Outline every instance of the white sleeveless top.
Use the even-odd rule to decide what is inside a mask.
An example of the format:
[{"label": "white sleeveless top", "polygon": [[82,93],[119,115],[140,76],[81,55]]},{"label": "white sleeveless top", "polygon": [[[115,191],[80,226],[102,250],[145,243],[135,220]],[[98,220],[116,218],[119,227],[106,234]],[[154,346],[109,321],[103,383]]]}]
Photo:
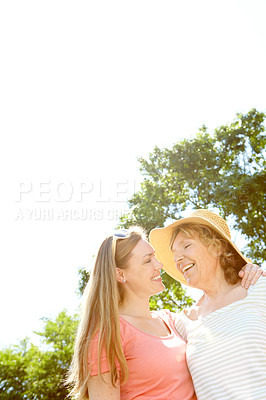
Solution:
[{"label": "white sleeveless top", "polygon": [[198,400],[266,400],[266,277],[261,277],[255,285],[249,289],[247,297],[215,311],[200,320],[194,321],[190,320],[183,311],[176,316],[176,328],[187,342],[187,360]]}]

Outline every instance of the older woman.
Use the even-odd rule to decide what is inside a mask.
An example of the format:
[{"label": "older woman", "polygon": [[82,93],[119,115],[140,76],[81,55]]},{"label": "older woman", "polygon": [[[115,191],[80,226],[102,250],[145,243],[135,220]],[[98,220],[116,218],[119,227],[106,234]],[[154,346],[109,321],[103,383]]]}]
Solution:
[{"label": "older woman", "polygon": [[266,400],[266,279],[264,275],[256,284],[247,289],[241,285],[239,274],[242,268],[248,261],[232,241],[228,226],[223,218],[207,210],[197,210],[188,217],[177,221],[166,227],[153,230],[150,235],[150,243],[154,246],[157,259],[163,263],[165,271],[175,279],[188,285],[203,290],[203,295],[199,301],[189,309],[184,310],[176,317],[176,327],[187,342],[187,359],[198,400],[256,400]]}]

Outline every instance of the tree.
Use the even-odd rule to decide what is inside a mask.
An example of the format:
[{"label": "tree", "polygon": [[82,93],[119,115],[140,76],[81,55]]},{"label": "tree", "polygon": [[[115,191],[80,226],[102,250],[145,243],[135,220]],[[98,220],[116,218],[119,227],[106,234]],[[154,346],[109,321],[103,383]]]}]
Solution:
[{"label": "tree", "polygon": [[46,318],[43,319],[45,324],[42,332],[34,332],[42,338],[42,349],[30,343],[28,339],[21,341],[19,345],[13,346],[0,351],[0,387],[1,391],[0,398],[2,400],[9,399],[42,400],[49,400],[56,399],[61,400],[65,399],[68,393],[68,389],[63,384],[64,380],[72,359],[75,333],[77,328],[78,320],[77,316],[71,317],[67,315],[66,311],[61,311],[54,321]]},{"label": "tree", "polygon": [[[217,209],[222,216],[229,219],[231,227],[242,233],[247,240],[247,244],[244,250],[247,256],[258,262],[266,261],[266,193],[266,153],[265,149],[266,139],[264,122],[266,115],[253,109],[245,115],[237,114],[236,119],[230,124],[218,127],[211,135],[205,126],[201,128],[194,138],[181,140],[171,147],[162,149],[155,147],[148,159],[139,158],[140,168],[144,179],[141,185],[141,190],[135,193],[129,201],[130,212],[121,218],[120,226],[126,228],[132,225],[140,225],[146,229],[148,234],[154,227],[163,227],[166,222],[182,217],[185,210],[202,208]],[[191,304],[191,299],[184,298],[185,293],[181,291],[181,285],[163,273],[163,279],[167,289],[153,299],[153,304],[177,310]]]},{"label": "tree", "polygon": [[245,251],[248,256],[258,262],[266,261],[266,221],[265,217],[266,213],[266,156],[265,114],[253,109],[245,115],[237,114],[236,119],[230,124],[218,127],[212,134],[208,133],[207,129],[204,125],[193,139],[183,139],[170,148],[161,149],[156,147],[147,160],[140,158],[140,166],[144,179],[139,192],[135,193],[129,201],[130,212],[121,218],[121,226],[126,227],[136,224],[143,226],[148,232],[155,227],[162,227],[168,219],[176,219],[182,216],[182,212],[187,209],[205,208],[218,209],[223,217],[229,217],[231,227],[242,233],[248,241]]},{"label": "tree", "polygon": [[76,293],[79,295],[77,296],[82,296],[83,292],[84,292],[85,288],[90,276],[90,274],[85,268],[81,267],[80,269],[79,267],[78,273],[79,277],[78,288],[76,291]]},{"label": "tree", "polygon": [[3,400],[7,399],[12,400],[18,400],[26,398],[23,393],[25,392],[25,384],[27,373],[27,362],[26,357],[28,346],[28,339],[24,339],[18,346],[14,346],[11,348],[7,348],[0,352],[0,399]]}]

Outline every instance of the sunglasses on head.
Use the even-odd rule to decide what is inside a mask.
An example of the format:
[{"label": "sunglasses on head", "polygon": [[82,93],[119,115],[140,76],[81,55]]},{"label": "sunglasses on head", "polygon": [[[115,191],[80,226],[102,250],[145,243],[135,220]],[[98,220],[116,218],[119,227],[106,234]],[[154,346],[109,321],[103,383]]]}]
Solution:
[{"label": "sunglasses on head", "polygon": [[124,238],[128,236],[128,231],[125,230],[124,232],[120,231],[112,233],[114,234],[112,235],[116,238]]},{"label": "sunglasses on head", "polygon": [[113,255],[115,258],[116,246],[116,242],[117,240],[126,238],[130,235],[129,234],[128,230],[124,229],[124,230],[114,232],[113,234],[112,249]]}]

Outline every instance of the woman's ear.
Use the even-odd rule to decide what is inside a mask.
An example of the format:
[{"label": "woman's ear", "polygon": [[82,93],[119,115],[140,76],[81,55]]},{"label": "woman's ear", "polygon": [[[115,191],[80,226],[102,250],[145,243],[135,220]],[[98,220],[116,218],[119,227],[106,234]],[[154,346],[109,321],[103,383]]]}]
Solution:
[{"label": "woman's ear", "polygon": [[116,278],[118,282],[122,283],[126,283],[126,281],[123,270],[119,268],[116,268]]}]

